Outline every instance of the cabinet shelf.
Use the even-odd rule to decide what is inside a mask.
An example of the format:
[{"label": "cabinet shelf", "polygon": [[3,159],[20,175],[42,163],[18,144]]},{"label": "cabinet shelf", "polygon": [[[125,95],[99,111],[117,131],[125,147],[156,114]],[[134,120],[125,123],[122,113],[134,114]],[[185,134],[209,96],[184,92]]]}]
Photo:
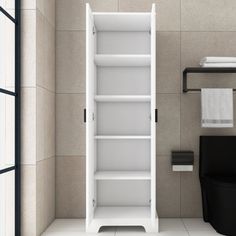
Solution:
[{"label": "cabinet shelf", "polygon": [[95,101],[100,102],[146,102],[151,101],[151,96],[137,95],[132,96],[128,95],[96,95],[94,99]]},{"label": "cabinet shelf", "polygon": [[97,173],[96,171],[94,178],[97,180],[149,180],[151,179],[151,175],[149,171],[98,171]]},{"label": "cabinet shelf", "polygon": [[101,66],[150,66],[151,60],[151,55],[139,54],[125,55],[127,54],[122,55],[112,54],[96,54],[94,58],[95,62],[96,65]]},{"label": "cabinet shelf", "polygon": [[124,207],[120,207],[116,206],[118,207],[97,207],[95,210],[95,212],[94,217],[98,219],[109,219],[113,218],[126,219],[136,219],[140,218],[141,219],[146,218],[150,218],[151,216],[151,211],[149,206],[144,206]]},{"label": "cabinet shelf", "polygon": [[151,136],[144,136],[140,135],[142,136],[134,135],[135,136],[129,135],[98,135],[94,137],[96,138],[94,139],[151,139]]}]

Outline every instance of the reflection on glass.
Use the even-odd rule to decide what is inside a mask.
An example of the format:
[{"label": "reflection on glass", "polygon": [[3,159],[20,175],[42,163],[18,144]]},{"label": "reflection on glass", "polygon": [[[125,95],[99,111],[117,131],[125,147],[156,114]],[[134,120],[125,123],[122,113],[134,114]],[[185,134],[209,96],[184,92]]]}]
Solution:
[{"label": "reflection on glass", "polygon": [[0,169],[3,169],[7,167],[12,166],[14,165],[15,153],[15,97],[1,93],[0,94]]},{"label": "reflection on glass", "polygon": [[14,171],[11,171],[0,175],[0,226],[0,235],[3,236],[14,236],[15,234],[14,226],[15,222],[15,204],[14,197],[15,193],[14,189],[15,183],[15,175]]},{"label": "reflection on glass", "polygon": [[15,78],[15,24],[11,21],[4,15],[0,12],[0,88],[6,89],[11,91],[15,91],[15,82],[14,84]]}]

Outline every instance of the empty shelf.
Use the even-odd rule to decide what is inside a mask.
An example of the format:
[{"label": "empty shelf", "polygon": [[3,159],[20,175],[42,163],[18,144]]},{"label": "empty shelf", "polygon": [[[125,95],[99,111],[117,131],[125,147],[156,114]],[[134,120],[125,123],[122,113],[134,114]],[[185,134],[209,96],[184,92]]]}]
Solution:
[{"label": "empty shelf", "polygon": [[151,56],[149,55],[142,55],[138,54],[126,55],[101,54],[97,54],[96,56],[95,54],[95,63],[99,66],[149,66],[151,61]]},{"label": "empty shelf", "polygon": [[95,179],[98,180],[147,180],[151,179],[151,175],[149,171],[100,171],[95,173]]},{"label": "empty shelf", "polygon": [[151,100],[151,96],[142,96],[144,95],[136,96],[120,95],[99,95],[95,96],[95,101],[102,102],[144,102],[149,101]]},{"label": "empty shelf", "polygon": [[98,219],[109,219],[113,218],[128,219],[137,219],[150,218],[151,216],[151,212],[150,207],[143,207],[135,206],[133,207],[97,207],[95,210],[95,212],[94,217]]},{"label": "empty shelf", "polygon": [[94,139],[151,139],[151,136],[141,136],[133,135],[135,136],[121,135],[98,135],[94,137],[96,138]]},{"label": "empty shelf", "polygon": [[130,12],[123,13],[111,12],[112,13],[103,12],[95,13],[97,12],[93,13],[96,30],[101,31],[148,31],[150,30],[151,20],[151,14],[149,13],[134,13],[136,12],[128,13]]}]

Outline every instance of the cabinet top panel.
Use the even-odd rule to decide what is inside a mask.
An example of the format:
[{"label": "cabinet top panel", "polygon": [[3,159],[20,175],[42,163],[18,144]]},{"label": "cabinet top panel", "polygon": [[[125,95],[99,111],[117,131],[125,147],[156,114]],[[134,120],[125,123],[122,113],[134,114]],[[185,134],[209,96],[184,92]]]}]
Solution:
[{"label": "cabinet top panel", "polygon": [[151,28],[151,13],[102,13],[94,12],[93,14],[95,27],[97,31],[149,31]]}]

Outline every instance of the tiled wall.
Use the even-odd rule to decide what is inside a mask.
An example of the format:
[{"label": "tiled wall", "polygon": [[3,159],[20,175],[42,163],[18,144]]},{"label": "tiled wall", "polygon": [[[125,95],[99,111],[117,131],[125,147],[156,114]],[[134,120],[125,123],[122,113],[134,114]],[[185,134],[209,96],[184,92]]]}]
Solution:
[{"label": "tiled wall", "polygon": [[22,96],[22,191],[22,236],[36,236],[40,235],[55,217],[55,0],[23,0],[22,3]]},{"label": "tiled wall", "polygon": [[[85,217],[85,126],[83,122],[83,109],[85,105],[85,2],[89,2],[94,11],[150,11],[152,1],[156,3],[157,9],[157,106],[159,110],[159,123],[157,129],[157,205],[159,216],[164,217],[198,217],[202,216],[201,207],[200,188],[198,178],[198,139],[200,134],[235,134],[236,129],[202,129],[200,125],[200,94],[181,94],[181,88],[182,70],[187,66],[197,66],[202,56],[236,56],[236,1],[232,0],[89,0],[56,0],[56,154],[57,158],[56,173],[56,217]],[[179,150],[195,150],[195,164],[194,171],[190,173],[172,173],[170,163],[170,153],[172,149]],[[236,82],[233,75],[200,75],[192,77],[191,86],[201,87],[206,86],[212,87],[217,86],[236,87]]]}]

